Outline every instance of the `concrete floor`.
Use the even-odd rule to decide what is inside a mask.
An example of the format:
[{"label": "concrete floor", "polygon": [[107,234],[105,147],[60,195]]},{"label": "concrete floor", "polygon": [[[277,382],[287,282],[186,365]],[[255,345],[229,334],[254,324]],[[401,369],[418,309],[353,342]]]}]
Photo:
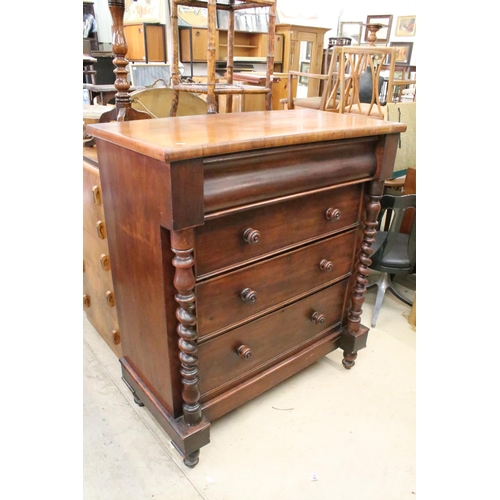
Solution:
[{"label": "concrete floor", "polygon": [[[211,424],[211,443],[201,449],[199,464],[193,470],[186,467],[167,436],[145,408],[138,407],[122,380],[118,360],[84,316],[84,419],[84,500],[195,500],[295,500],[324,499],[347,500],[400,500],[416,498],[416,333],[406,320],[411,308],[387,293],[376,326],[370,330],[367,347],[359,352],[355,367],[349,371],[342,368],[342,351],[334,351],[313,365],[264,394]],[[368,290],[363,310],[362,323],[369,327],[376,291]],[[413,295],[410,282],[407,294]]]}]

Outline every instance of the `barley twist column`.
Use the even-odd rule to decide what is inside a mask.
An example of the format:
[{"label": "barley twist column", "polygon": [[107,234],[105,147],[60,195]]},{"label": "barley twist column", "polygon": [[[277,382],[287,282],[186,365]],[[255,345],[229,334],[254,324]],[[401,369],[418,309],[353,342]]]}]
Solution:
[{"label": "barley twist column", "polygon": [[[181,381],[183,386],[182,393],[184,422],[189,426],[198,424],[202,419],[202,414],[199,400],[200,396],[198,385],[199,380],[198,376],[197,339],[194,289],[196,281],[193,269],[194,263],[193,248],[194,238],[192,229],[177,231],[171,231],[171,246],[174,254],[173,263],[175,268],[174,285],[177,292],[174,298],[178,304],[176,311],[176,317],[178,321],[177,330],[178,336],[179,356],[181,363]],[[198,449],[183,459],[186,465],[193,467],[198,463],[199,451]]]},{"label": "barley twist column", "polygon": [[347,323],[347,328],[342,338],[341,346],[344,352],[343,366],[348,369],[354,366],[358,350],[365,347],[368,330],[366,327],[361,328],[360,318],[362,311],[362,305],[365,299],[366,287],[368,283],[369,269],[373,252],[371,247],[375,240],[376,231],[378,223],[377,218],[381,207],[380,202],[383,193],[384,185],[384,181],[375,181],[370,184],[367,203],[365,205],[365,216],[362,241],[360,251],[358,255],[358,261],[355,278],[356,279],[351,298],[351,306],[348,314]]}]

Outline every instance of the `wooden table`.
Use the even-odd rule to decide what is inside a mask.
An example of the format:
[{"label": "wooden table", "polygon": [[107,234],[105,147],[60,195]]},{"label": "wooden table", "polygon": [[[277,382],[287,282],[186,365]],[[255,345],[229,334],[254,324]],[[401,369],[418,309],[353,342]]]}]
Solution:
[{"label": "wooden table", "polygon": [[368,331],[360,322],[378,210],[385,180],[392,174],[398,139],[406,125],[351,115],[342,115],[303,109],[294,111],[263,111],[233,114],[219,114],[89,125],[88,130],[96,139],[123,356],[120,360],[124,380],[140,405],[144,404],[171,438],[188,467],[198,463],[200,448],[209,442],[209,423],[281,382],[335,349],[342,348],[345,368],[353,367],[358,351],[365,347]]}]

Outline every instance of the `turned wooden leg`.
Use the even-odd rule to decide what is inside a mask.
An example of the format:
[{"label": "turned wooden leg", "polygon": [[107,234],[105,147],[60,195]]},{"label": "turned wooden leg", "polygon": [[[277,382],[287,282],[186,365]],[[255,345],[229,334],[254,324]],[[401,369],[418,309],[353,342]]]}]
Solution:
[{"label": "turned wooden leg", "polygon": [[183,461],[185,465],[191,468],[195,467],[198,464],[199,460],[200,450],[198,449],[185,457]]},{"label": "turned wooden leg", "polygon": [[344,357],[342,361],[343,366],[347,369],[349,369],[353,367],[355,363],[355,359],[357,358],[357,353],[349,353],[345,351],[344,352]]},{"label": "turned wooden leg", "polygon": [[136,394],[137,393],[133,392],[134,400],[134,401],[139,407],[143,407],[144,405],[144,404]]}]

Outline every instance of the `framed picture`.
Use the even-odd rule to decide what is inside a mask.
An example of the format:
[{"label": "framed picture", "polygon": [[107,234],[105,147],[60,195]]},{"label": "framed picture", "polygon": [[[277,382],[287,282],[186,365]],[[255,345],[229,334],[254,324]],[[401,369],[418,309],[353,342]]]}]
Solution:
[{"label": "framed picture", "polygon": [[163,2],[160,0],[139,0],[135,1],[131,0],[125,0],[124,24],[129,24],[138,22],[155,23],[159,23],[161,19]]},{"label": "framed picture", "polygon": [[[269,7],[257,7],[255,8],[251,8],[234,11],[234,27],[235,31],[257,32],[268,33]],[[217,28],[220,29],[227,30],[229,23],[229,12],[224,10],[217,10]],[[218,3],[228,3],[219,0]]]},{"label": "framed picture", "polygon": [[395,60],[396,65],[409,65],[411,60],[411,55],[413,46],[413,42],[390,42],[390,46],[396,48],[396,62]]},{"label": "framed picture", "polygon": [[341,37],[348,37],[352,39],[352,45],[359,45],[361,42],[363,23],[361,22],[341,22],[339,31],[338,36]]},{"label": "framed picture", "polygon": [[[300,72],[310,72],[310,62],[301,62],[300,65]],[[308,85],[308,77],[303,76],[299,76],[298,83],[304,85]]]},{"label": "framed picture", "polygon": [[186,25],[199,28],[208,26],[208,9],[206,8],[195,7],[180,5],[178,5],[178,13],[179,25]]},{"label": "framed picture", "polygon": [[[379,42],[383,42],[387,43],[389,40],[391,31],[393,16],[391,15],[368,15],[365,24],[381,24],[383,27],[376,33],[377,39],[376,43]],[[369,42],[368,38],[369,32],[366,28],[365,30],[364,42]]]},{"label": "framed picture", "polygon": [[395,36],[415,36],[416,30],[416,16],[402,16],[397,18],[396,28],[395,32]]}]

